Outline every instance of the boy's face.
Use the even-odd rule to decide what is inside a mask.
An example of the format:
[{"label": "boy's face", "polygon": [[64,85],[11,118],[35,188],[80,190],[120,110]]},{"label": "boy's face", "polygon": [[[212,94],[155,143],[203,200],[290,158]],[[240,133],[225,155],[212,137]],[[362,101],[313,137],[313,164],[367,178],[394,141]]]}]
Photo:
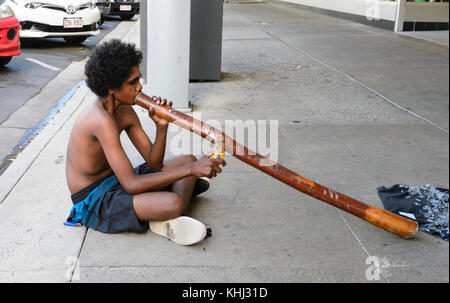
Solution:
[{"label": "boy's face", "polygon": [[142,75],[140,71],[139,66],[132,67],[130,75],[126,81],[122,85],[120,89],[115,91],[115,99],[118,99],[121,103],[129,105],[133,105],[136,97],[140,92],[141,94],[142,86],[140,82],[140,79]]}]

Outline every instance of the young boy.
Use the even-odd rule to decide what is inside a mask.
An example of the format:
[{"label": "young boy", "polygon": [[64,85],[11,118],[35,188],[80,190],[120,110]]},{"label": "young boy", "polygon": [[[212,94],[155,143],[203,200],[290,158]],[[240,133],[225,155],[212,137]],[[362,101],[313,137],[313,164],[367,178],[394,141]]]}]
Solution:
[{"label": "young boy", "polygon": [[[153,144],[146,135],[132,106],[141,90],[139,65],[142,60],[142,53],[132,44],[123,43],[119,40],[111,40],[96,47],[85,68],[86,84],[99,98],[79,116],[73,127],[68,144],[66,167],[66,177],[73,204],[68,221],[80,223],[96,230],[107,233],[128,232],[143,233],[149,229],[182,245],[190,245],[200,241],[206,236],[206,229],[203,223],[183,215],[191,198],[207,190],[210,183],[197,177],[211,178],[222,172],[220,165],[227,165],[222,159],[212,159],[209,154],[198,160],[192,155],[180,156],[164,163],[168,121],[157,117],[150,109],[149,116],[156,124],[156,136]],[[134,169],[120,142],[120,135],[123,130],[146,162]],[[158,104],[172,106],[172,102],[153,97]]]}]

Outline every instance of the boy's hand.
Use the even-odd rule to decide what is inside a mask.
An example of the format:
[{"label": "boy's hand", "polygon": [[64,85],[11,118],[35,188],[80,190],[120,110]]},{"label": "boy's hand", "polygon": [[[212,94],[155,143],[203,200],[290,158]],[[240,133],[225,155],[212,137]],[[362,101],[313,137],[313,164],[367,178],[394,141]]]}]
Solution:
[{"label": "boy's hand", "polygon": [[[154,121],[157,126],[167,126],[169,122],[169,121],[166,120],[157,116],[154,112],[153,106],[152,108],[151,106],[149,109],[149,117]],[[159,97],[153,96],[152,99],[159,105],[166,105],[172,108],[172,101],[167,101],[166,99],[162,99],[161,101],[161,97]]]},{"label": "boy's hand", "polygon": [[196,176],[197,177],[205,177],[212,178],[218,176],[216,175],[222,172],[222,170],[219,165],[225,166],[226,162],[222,159],[215,159],[211,158],[213,152],[211,152],[204,156],[200,159],[192,163],[192,175]]}]

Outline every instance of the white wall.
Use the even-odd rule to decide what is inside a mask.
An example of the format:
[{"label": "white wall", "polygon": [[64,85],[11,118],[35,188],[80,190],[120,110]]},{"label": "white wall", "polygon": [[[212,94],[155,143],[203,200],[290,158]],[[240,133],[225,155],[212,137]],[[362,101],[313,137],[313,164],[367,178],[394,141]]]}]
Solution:
[{"label": "white wall", "polygon": [[349,0],[281,0],[283,1],[314,7],[341,12],[358,15],[371,17],[373,18],[394,21],[396,20],[396,10],[397,6],[396,2],[391,1]]},{"label": "white wall", "polygon": [[402,31],[403,26],[403,22],[449,22],[449,3],[433,2],[406,2],[406,0],[389,1],[377,0],[281,0],[283,1],[328,10],[341,12],[368,17],[368,19],[382,19],[396,22],[395,27],[395,31]]}]

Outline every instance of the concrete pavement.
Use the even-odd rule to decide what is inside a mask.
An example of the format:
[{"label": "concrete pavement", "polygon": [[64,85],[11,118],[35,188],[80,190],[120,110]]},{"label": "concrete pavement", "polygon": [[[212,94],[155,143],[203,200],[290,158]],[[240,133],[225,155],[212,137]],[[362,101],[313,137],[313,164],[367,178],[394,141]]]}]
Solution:
[{"label": "concrete pavement", "polygon": [[[353,216],[294,190],[230,156],[226,156],[227,166],[219,177],[212,180],[210,190],[192,201],[189,215],[204,222],[213,236],[191,247],[179,246],[150,232],[140,235],[128,233],[108,235],[84,227],[74,228],[62,226],[71,206],[64,168],[66,147],[71,128],[80,111],[96,98],[82,83],[62,110],[0,177],[0,282],[449,282],[449,245],[438,237],[420,232],[413,239],[405,240],[373,226]],[[278,155],[271,155],[274,160],[308,178],[372,205],[383,208],[375,188],[401,183],[411,185],[427,184],[449,188],[448,112],[448,46],[304,11],[277,1],[251,4],[225,3],[224,10],[222,80],[217,82],[196,82],[190,84],[190,97],[194,110],[192,114],[207,122],[214,120],[223,125],[227,121],[277,121],[277,136],[272,138],[267,130],[270,144],[277,144]],[[195,147],[180,144],[191,135],[171,125],[167,147],[168,154],[194,151]],[[116,37],[139,44],[139,23],[124,22],[105,39]],[[368,281],[371,263],[365,263],[370,256],[377,258],[381,265],[381,276]],[[126,137],[122,137],[123,145],[134,165],[143,161]],[[153,139],[155,129],[143,110],[136,107],[143,126]]]}]

